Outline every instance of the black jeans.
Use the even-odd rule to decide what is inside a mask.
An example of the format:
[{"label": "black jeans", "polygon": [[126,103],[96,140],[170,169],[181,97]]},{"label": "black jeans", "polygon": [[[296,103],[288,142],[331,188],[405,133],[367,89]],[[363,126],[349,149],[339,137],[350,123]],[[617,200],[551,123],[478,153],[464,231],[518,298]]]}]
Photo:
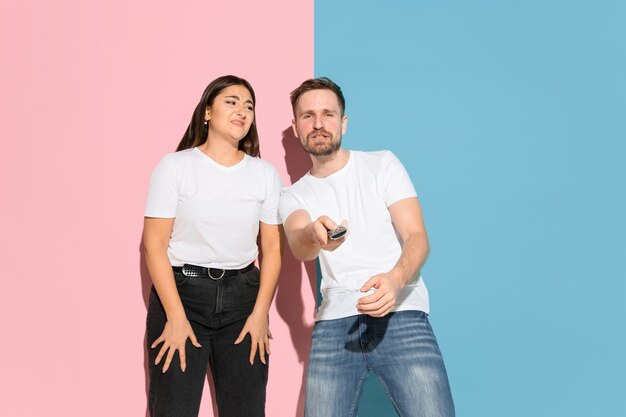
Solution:
[{"label": "black jeans", "polygon": [[257,267],[244,274],[225,277],[216,281],[209,278],[187,277],[180,273],[174,273],[176,283],[187,317],[202,348],[196,348],[187,339],[186,350],[186,372],[181,372],[179,355],[176,353],[167,372],[162,374],[163,358],[158,366],[153,365],[161,345],[151,350],[150,345],[161,335],[166,321],[165,312],[154,287],[151,292],[147,320],[147,344],[149,355],[150,386],[149,391],[149,410],[152,417],[197,417],[208,365],[214,378],[219,417],[264,417],[268,367],[261,363],[257,354],[252,366],[249,362],[251,342],[249,335],[238,345],[233,345],[254,306],[258,292],[260,272]]}]

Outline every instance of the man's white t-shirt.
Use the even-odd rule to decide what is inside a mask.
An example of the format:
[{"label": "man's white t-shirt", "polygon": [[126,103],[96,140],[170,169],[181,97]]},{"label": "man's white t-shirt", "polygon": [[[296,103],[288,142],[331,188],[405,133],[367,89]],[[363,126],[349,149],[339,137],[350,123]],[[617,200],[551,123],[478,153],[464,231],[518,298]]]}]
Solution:
[{"label": "man's white t-shirt", "polygon": [[268,162],[246,155],[238,164],[228,167],[222,166],[196,148],[165,155],[154,171],[151,179],[144,216],[159,218],[175,218],[168,249],[168,256],[172,266],[181,266],[186,263],[206,267],[225,269],[240,269],[254,261],[258,254],[257,239],[260,221],[267,224],[280,224],[281,220],[277,210],[282,182],[275,168]]},{"label": "man's white t-shirt", "polygon": [[[361,293],[360,288],[368,279],[377,274],[390,271],[396,264],[401,254],[402,246],[401,238],[394,228],[388,207],[401,199],[417,197],[409,176],[401,162],[389,151],[370,152],[350,151],[349,160],[343,168],[325,178],[317,178],[308,173],[293,185],[282,190],[280,202],[280,215],[285,221],[290,214],[299,209],[307,210],[313,221],[324,214],[339,223],[345,218],[348,222],[349,234],[343,244],[333,252],[320,251],[319,258],[322,276],[321,290],[323,299],[316,316],[316,321],[341,318],[359,314],[356,307],[358,299],[371,293]],[[421,276],[401,289],[394,311],[415,310],[429,312],[428,292]]]}]

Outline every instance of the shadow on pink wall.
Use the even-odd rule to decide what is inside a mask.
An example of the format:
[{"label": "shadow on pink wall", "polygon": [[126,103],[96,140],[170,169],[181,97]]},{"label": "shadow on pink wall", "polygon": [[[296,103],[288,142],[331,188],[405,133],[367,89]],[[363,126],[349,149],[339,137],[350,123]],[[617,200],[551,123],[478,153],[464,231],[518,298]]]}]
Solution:
[{"label": "shadow on pink wall", "polygon": [[[286,243],[286,248],[284,252],[282,271],[276,294],[275,306],[278,313],[282,319],[288,326],[293,345],[303,369],[301,384],[297,407],[296,416],[302,416],[304,412],[304,404],[306,365],[309,356],[312,327],[310,323],[312,318],[305,318],[305,305],[302,294],[303,279],[308,280],[307,284],[311,291],[311,297],[316,297],[317,292],[316,273],[316,266],[314,261],[304,263],[307,278],[302,275],[302,262],[294,258]],[[285,151],[285,163],[291,183],[297,182],[311,167],[311,161],[309,156],[302,148],[300,142],[294,135],[291,126],[282,131],[282,144]]]}]

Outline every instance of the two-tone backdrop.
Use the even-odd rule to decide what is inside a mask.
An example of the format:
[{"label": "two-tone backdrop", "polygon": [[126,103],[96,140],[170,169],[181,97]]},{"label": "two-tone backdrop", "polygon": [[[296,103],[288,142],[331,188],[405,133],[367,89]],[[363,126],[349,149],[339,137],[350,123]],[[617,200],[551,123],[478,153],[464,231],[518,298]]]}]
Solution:
[{"label": "two-tone backdrop", "polygon": [[[405,163],[420,197],[433,250],[423,273],[431,294],[431,319],[444,354],[459,416],[626,416],[626,309],[625,305],[626,211],[626,5],[618,1],[423,1],[382,3],[371,1],[250,1],[122,2],[4,0],[0,5],[0,132],[1,214],[5,225],[0,250],[3,265],[0,307],[2,368],[0,414],[8,416],[142,416],[146,414],[145,315],[149,280],[140,253],[143,205],[150,173],[163,154],[173,151],[207,82],[220,75],[233,72],[250,80],[257,92],[262,157],[275,164],[287,184],[308,170],[308,163],[289,131],[291,116],[288,93],[308,76],[330,76],[344,88],[350,120],[344,144],[353,149],[392,149]],[[302,266],[288,255],[270,320],[274,337],[268,393],[268,416],[301,416],[303,396],[302,378],[313,320],[315,266]],[[359,417],[395,415],[374,377],[368,381]],[[215,415],[209,382],[200,415]]]}]

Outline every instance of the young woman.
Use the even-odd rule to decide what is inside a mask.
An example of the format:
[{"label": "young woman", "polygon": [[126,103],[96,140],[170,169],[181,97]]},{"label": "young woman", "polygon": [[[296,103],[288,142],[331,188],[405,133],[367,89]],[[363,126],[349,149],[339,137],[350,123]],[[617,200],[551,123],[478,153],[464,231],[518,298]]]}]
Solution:
[{"label": "young woman", "polygon": [[[269,338],[268,312],[274,293],[281,265],[282,233],[277,209],[281,184],[278,173],[272,165],[260,159],[255,117],[255,94],[247,80],[232,76],[223,76],[211,82],[205,90],[176,152],[165,156],[153,172],[146,205],[143,238],[147,264],[153,283],[148,309],[147,328],[150,374],[149,409],[152,417],[178,417],[197,416],[207,367],[212,371],[220,417],[264,416],[265,392],[268,373]],[[259,253],[258,240],[262,254],[260,270],[253,264]]]}]

